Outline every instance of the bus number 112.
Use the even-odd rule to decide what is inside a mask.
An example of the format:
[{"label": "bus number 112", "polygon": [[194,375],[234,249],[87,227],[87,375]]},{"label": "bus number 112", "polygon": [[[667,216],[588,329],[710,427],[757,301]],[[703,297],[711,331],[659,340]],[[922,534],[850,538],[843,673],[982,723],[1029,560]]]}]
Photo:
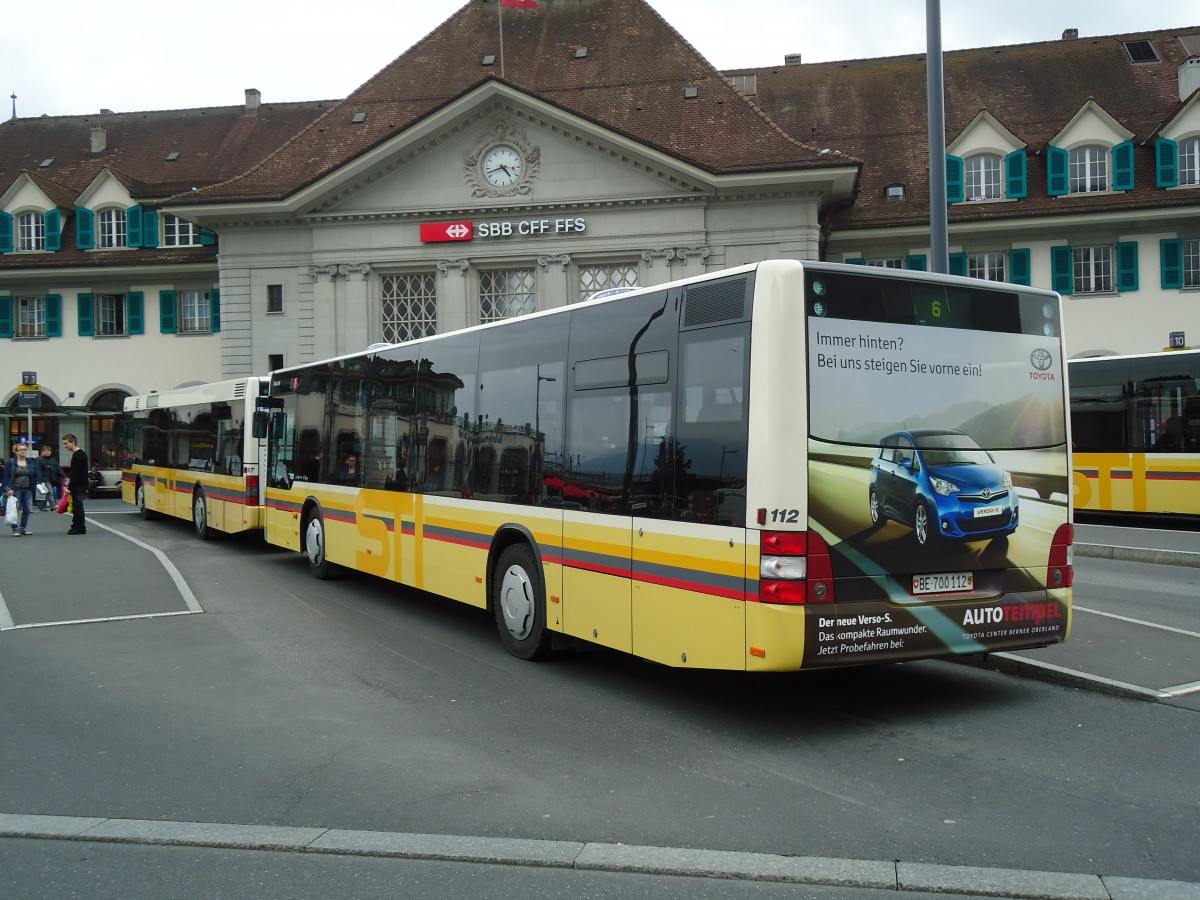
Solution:
[{"label": "bus number 112", "polygon": [[800,519],[800,511],[797,509],[783,509],[778,508],[770,510],[770,521],[773,523],[797,524]]}]

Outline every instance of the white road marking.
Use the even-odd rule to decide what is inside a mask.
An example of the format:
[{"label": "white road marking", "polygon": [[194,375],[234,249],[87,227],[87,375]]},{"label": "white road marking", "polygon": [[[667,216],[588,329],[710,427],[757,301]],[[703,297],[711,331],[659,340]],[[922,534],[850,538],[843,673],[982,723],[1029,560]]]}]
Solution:
[{"label": "white road marking", "polygon": [[1131,623],[1192,637],[1200,638],[1200,633],[1195,632],[1115,614],[1076,605],[1072,609]]}]

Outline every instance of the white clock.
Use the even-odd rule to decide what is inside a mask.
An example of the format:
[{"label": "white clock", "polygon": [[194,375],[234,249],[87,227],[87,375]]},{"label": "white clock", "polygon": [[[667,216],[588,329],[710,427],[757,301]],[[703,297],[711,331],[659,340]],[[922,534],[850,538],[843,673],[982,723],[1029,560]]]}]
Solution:
[{"label": "white clock", "polygon": [[504,145],[497,145],[484,154],[482,167],[484,176],[491,185],[501,188],[509,187],[519,181],[524,170],[524,162],[519,152],[510,146]]}]

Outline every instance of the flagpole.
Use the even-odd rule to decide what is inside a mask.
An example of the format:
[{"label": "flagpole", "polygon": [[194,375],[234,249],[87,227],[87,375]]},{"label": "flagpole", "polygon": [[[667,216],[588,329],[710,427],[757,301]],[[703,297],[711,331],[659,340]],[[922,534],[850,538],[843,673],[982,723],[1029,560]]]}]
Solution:
[{"label": "flagpole", "polygon": [[502,12],[503,8],[503,4],[502,0],[497,0],[499,35],[501,77],[504,78],[504,60],[503,37]]}]

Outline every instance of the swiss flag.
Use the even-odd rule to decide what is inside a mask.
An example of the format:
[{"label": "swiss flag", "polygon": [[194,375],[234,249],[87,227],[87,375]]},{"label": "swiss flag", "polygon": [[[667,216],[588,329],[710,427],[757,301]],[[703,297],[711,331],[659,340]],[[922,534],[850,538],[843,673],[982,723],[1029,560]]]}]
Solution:
[{"label": "swiss flag", "polygon": [[500,0],[501,7],[516,8],[540,8],[539,3],[534,0]]}]

